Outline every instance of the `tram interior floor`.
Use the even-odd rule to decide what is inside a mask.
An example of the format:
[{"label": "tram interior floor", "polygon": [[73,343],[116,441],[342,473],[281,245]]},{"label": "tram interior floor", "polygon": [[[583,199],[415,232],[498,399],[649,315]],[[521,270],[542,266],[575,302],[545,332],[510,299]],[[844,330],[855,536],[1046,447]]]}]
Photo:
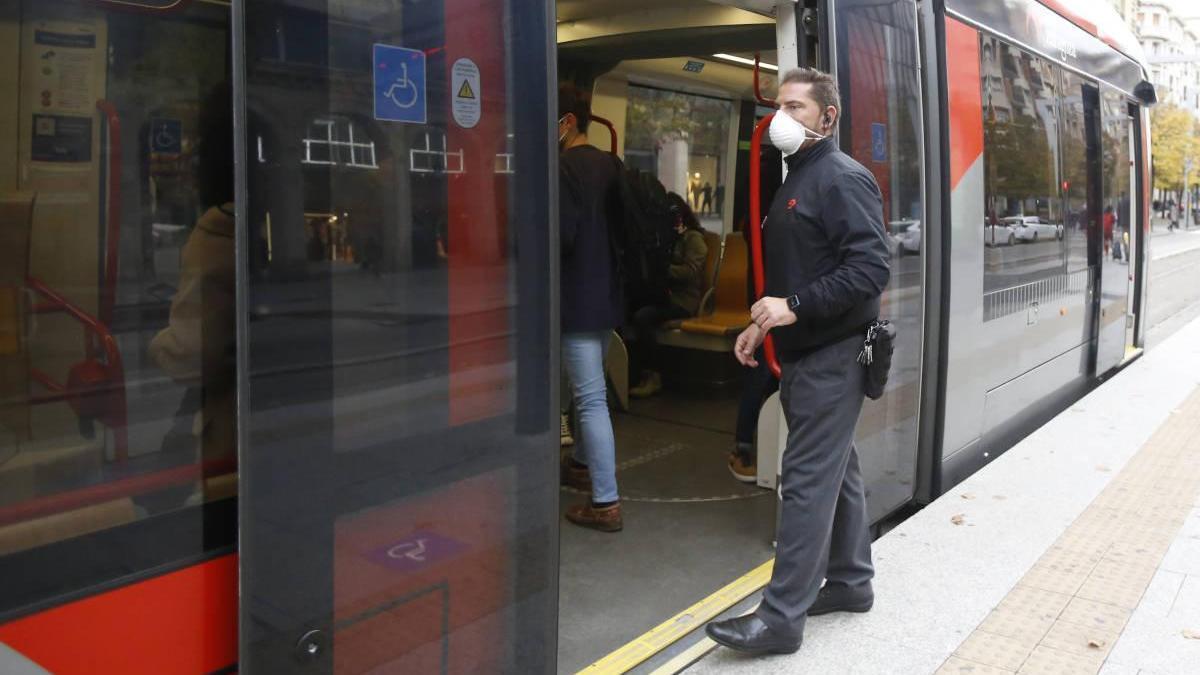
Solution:
[{"label": "tram interior floor", "polygon": [[[612,412],[617,445],[617,479],[622,498],[624,530],[615,534],[596,532],[563,522],[561,526],[560,561],[559,673],[575,673],[771,558],[775,516],[775,492],[736,481],[727,470],[727,456],[733,445],[737,403],[736,394],[700,395],[666,391],[653,398],[632,402],[630,412]],[[561,495],[562,511],[588,497],[577,491],[563,487]]]}]

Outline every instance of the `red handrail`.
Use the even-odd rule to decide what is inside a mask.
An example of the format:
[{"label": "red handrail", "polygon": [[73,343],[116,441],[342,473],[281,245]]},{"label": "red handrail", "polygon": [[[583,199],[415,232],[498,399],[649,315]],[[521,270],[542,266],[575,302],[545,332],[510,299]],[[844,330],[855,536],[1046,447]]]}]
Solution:
[{"label": "red handrail", "polygon": [[613,123],[605,118],[594,115],[592,115],[591,120],[605,126],[609,130],[611,139],[610,148],[610,152],[616,156],[618,153],[618,141],[617,132]]},{"label": "red handrail", "polygon": [[773,100],[763,97],[760,90],[760,55],[757,51],[755,55],[753,73],[753,87],[755,98],[760,104],[778,109],[778,104]]},{"label": "red handrail", "polygon": [[[751,141],[750,172],[750,221],[747,225],[750,229],[751,257],[755,297],[761,299],[765,290],[765,274],[762,249],[762,233],[763,221],[761,211],[761,150],[762,136],[777,113],[771,113],[758,123],[754,130]],[[776,378],[781,378],[781,368],[775,350],[772,337],[769,333],[763,343],[764,354],[767,365]]]},{"label": "red handrail", "polygon": [[58,311],[66,313],[83,326],[85,335],[85,351],[88,358],[95,358],[98,346],[105,356],[105,368],[112,384],[108,387],[84,392],[72,391],[68,387],[53,380],[42,371],[35,369],[31,373],[32,377],[52,392],[50,396],[30,398],[33,404],[47,403],[70,399],[74,395],[98,395],[106,391],[112,391],[115,399],[110,418],[102,421],[112,430],[114,437],[114,454],[117,461],[124,462],[128,456],[127,404],[125,392],[123,363],[118,344],[106,324],[86,312],[38,279],[27,276],[25,286],[47,299],[47,303],[39,305],[39,312]]},{"label": "red handrail", "polygon": [[106,249],[104,265],[104,284],[101,290],[99,319],[107,326],[112,324],[118,278],[121,207],[120,173],[121,169],[121,132],[119,115],[114,104],[105,100],[99,100],[96,105],[105,117],[108,133],[108,187],[106,226]]}]

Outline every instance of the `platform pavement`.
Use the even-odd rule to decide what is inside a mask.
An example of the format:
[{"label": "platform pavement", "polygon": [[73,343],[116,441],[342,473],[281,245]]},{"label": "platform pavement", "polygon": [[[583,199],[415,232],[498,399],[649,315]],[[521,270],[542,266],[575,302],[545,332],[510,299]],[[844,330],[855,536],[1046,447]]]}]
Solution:
[{"label": "platform pavement", "polygon": [[1107,675],[1194,675],[1200,672],[1200,387],[1200,320],[1194,321],[979,472],[874,543],[876,604],[870,614],[838,614],[809,619],[802,648],[794,655],[751,659],[719,647],[688,669],[687,673],[888,673],[1103,673]]}]

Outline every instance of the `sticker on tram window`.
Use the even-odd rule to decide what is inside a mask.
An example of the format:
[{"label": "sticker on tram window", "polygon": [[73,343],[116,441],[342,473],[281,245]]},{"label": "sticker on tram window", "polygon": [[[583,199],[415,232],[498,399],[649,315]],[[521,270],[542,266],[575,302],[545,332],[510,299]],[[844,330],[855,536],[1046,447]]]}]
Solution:
[{"label": "sticker on tram window", "polygon": [[387,546],[373,550],[366,555],[369,559],[385,567],[403,571],[413,571],[424,568],[431,564],[456,556],[467,548],[467,544],[434,532],[421,530]]},{"label": "sticker on tram window", "polygon": [[885,125],[881,123],[872,123],[871,127],[872,145],[872,160],[876,162],[887,162],[887,130]]},{"label": "sticker on tram window", "polygon": [[422,124],[426,123],[426,57],[424,51],[375,43],[373,51],[374,99],[374,116],[375,120]]},{"label": "sticker on tram window", "polygon": [[91,158],[92,130],[92,120],[86,117],[34,114],[33,119],[33,128],[31,154],[32,161],[43,162],[89,162]]},{"label": "sticker on tram window", "polygon": [[182,121],[175,119],[156,118],[151,120],[150,136],[151,152],[159,154],[180,154],[182,150]]},{"label": "sticker on tram window", "polygon": [[470,129],[477,125],[481,117],[481,95],[480,72],[478,66],[469,58],[459,58],[452,67],[452,90],[454,94],[452,111],[455,122],[461,127]]}]

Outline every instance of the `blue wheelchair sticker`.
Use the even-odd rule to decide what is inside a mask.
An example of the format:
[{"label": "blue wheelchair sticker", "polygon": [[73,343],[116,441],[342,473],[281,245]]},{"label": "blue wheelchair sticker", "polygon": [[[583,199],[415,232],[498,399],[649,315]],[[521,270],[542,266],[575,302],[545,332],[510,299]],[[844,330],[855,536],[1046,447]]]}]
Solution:
[{"label": "blue wheelchair sticker", "polygon": [[426,72],[426,57],[424,51],[381,44],[374,44],[373,49],[374,100],[374,116],[376,120],[423,124],[427,121]]},{"label": "blue wheelchair sticker", "polygon": [[174,119],[155,118],[151,120],[150,135],[151,152],[165,154],[180,154],[182,150],[182,121]]},{"label": "blue wheelchair sticker", "polygon": [[887,135],[886,126],[881,123],[872,123],[871,127],[872,141],[872,159],[876,162],[883,162],[887,161]]}]

